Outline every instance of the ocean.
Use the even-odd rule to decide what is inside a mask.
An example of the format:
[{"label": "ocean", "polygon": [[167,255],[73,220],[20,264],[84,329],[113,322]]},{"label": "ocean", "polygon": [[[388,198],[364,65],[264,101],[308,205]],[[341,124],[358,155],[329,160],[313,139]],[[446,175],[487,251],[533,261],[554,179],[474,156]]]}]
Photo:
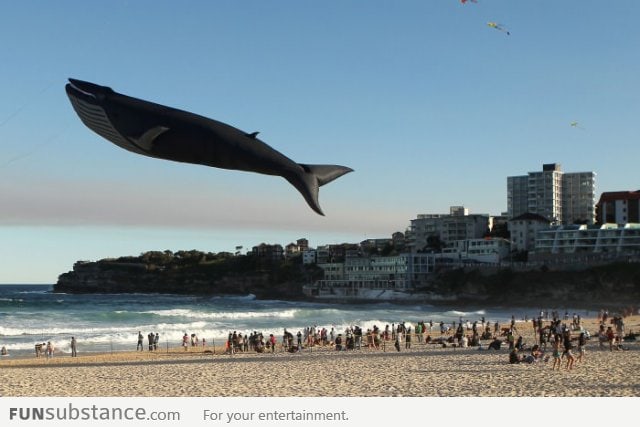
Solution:
[{"label": "ocean", "polygon": [[200,339],[205,338],[208,344],[222,345],[229,332],[249,333],[256,331],[281,337],[286,329],[295,334],[311,326],[323,327],[341,332],[351,326],[359,326],[365,330],[376,325],[382,329],[387,325],[402,322],[412,325],[420,321],[434,321],[434,331],[440,331],[435,325],[442,321],[449,325],[460,320],[472,322],[484,318],[490,322],[508,323],[513,315],[520,321],[538,316],[541,308],[499,308],[483,307],[461,310],[451,307],[387,303],[365,304],[337,304],[272,300],[258,300],[252,295],[238,297],[198,296],[163,294],[68,294],[52,292],[53,287],[46,285],[0,285],[0,346],[5,346],[10,354],[18,356],[34,355],[34,344],[52,341],[58,354],[70,353],[70,342],[72,335],[77,339],[79,353],[136,350],[138,331],[146,338],[150,332],[158,333],[160,349],[179,346],[184,334],[196,334]]}]

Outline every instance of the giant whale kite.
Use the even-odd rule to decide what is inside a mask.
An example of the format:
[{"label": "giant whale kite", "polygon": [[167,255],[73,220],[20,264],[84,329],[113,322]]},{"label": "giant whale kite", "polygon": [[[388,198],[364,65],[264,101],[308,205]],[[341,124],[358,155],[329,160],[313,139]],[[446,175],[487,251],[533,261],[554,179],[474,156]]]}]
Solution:
[{"label": "giant whale kite", "polygon": [[318,198],[319,187],[353,170],[345,166],[298,164],[257,138],[258,132],[247,133],[224,123],[195,114],[120,94],[108,87],[70,78],[65,88],[73,107],[84,124],[99,135],[120,147],[135,153],[151,157],[227,169],[247,171],[283,177],[301,193],[310,207],[320,215],[324,215],[319,205]]}]

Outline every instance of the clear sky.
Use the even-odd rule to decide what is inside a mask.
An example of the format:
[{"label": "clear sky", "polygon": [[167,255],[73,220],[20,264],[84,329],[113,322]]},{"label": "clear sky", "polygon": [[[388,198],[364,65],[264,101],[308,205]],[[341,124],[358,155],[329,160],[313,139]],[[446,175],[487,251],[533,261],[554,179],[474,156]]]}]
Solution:
[{"label": "clear sky", "polygon": [[[262,242],[286,244],[306,236],[312,246],[387,237],[406,228],[419,213],[446,213],[451,205],[464,205],[473,213],[499,214],[506,210],[506,177],[541,170],[543,163],[560,163],[564,172],[595,171],[598,192],[639,189],[640,45],[640,2],[633,0],[606,2],[599,0],[480,0],[463,4],[458,0],[368,1],[197,1],[179,5],[172,1],[51,1],[4,2],[0,21],[0,283],[53,283],[78,260],[94,260],[157,250],[233,251],[238,244],[247,249]],[[173,162],[136,155],[110,143],[86,128],[75,114],[63,89],[69,76],[108,86],[119,92],[214,118],[249,132],[260,131],[261,139],[298,163],[343,164],[356,170],[321,188],[320,201],[325,218],[310,209],[298,192],[282,178]],[[502,24],[511,34],[487,26],[488,21]]]}]

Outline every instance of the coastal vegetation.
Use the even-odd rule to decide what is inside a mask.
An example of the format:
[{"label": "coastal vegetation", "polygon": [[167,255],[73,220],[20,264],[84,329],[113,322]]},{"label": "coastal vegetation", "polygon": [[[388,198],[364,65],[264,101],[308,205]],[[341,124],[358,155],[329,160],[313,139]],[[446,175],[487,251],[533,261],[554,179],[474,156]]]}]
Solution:
[{"label": "coastal vegetation", "polygon": [[284,260],[272,260],[254,255],[235,255],[228,253],[207,253],[195,250],[172,252],[167,250],[145,252],[138,256],[130,256],[94,261],[79,261],[74,264],[73,270],[60,275],[54,287],[54,292],[85,293],[157,293],[223,295],[241,295],[254,294],[258,298],[298,299],[302,297],[301,290],[302,284],[315,280],[322,276],[322,270],[314,265],[303,265],[300,256]]}]

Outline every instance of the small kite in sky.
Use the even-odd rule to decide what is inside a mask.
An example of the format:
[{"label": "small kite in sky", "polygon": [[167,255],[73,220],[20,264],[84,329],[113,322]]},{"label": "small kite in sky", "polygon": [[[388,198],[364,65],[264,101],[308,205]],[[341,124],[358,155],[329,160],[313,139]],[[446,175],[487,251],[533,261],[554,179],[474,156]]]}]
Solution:
[{"label": "small kite in sky", "polygon": [[570,123],[571,127],[574,127],[575,128],[584,130],[584,128],[576,121],[574,121]]},{"label": "small kite in sky", "polygon": [[295,162],[260,140],[257,132],[248,133],[221,122],[195,114],[120,94],[110,88],[70,78],[65,90],[75,111],[86,126],[99,135],[122,148],[137,154],[162,159],[226,169],[238,170],[283,177],[300,192],[308,204],[316,213],[323,215],[318,199],[319,187],[353,170],[346,166],[304,164]]},{"label": "small kite in sky", "polygon": [[486,24],[490,27],[503,32],[507,34],[508,35],[510,35],[510,32],[501,24],[500,24],[493,22],[489,22]]},{"label": "small kite in sky", "polygon": [[477,0],[461,0],[461,3],[464,4],[468,2],[469,1],[473,3],[477,3]]}]

